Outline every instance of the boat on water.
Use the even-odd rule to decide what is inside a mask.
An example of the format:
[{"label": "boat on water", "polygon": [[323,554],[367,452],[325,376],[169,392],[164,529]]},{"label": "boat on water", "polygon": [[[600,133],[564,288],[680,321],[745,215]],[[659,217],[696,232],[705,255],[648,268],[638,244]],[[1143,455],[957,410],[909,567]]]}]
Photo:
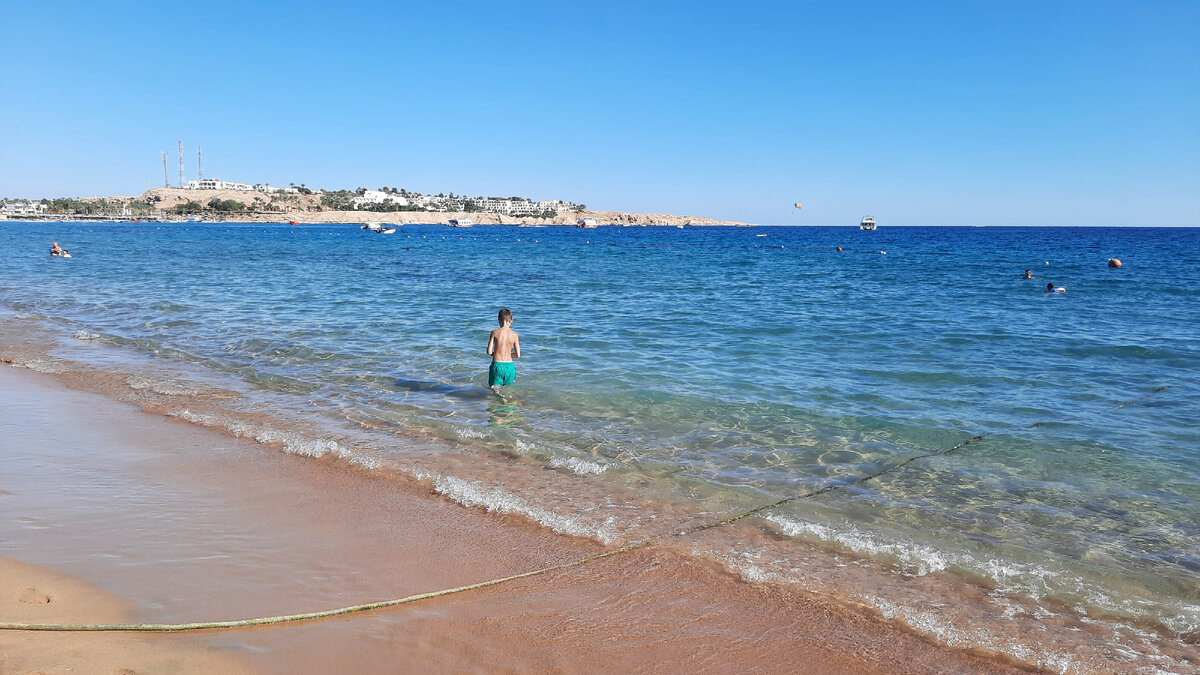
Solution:
[{"label": "boat on water", "polygon": [[382,226],[380,230],[377,230],[382,234],[392,234],[396,232],[397,228],[394,226],[388,225],[384,225],[386,226]]},{"label": "boat on water", "polygon": [[287,225],[292,225],[294,226],[302,224],[298,221],[293,220],[289,220]]},{"label": "boat on water", "polygon": [[598,227],[598,223],[595,219],[591,218],[581,218],[577,220],[576,227],[590,229]]},{"label": "boat on water", "polygon": [[468,228],[473,227],[473,221],[468,218],[461,219],[450,219],[447,224],[452,227],[463,227]]},{"label": "boat on water", "polygon": [[860,223],[860,230],[876,230],[876,223],[873,217],[868,215],[863,218]]},{"label": "boat on water", "polygon": [[381,232],[385,228],[381,223],[375,222],[369,222],[362,225],[359,229],[366,230],[370,230],[374,232]]}]

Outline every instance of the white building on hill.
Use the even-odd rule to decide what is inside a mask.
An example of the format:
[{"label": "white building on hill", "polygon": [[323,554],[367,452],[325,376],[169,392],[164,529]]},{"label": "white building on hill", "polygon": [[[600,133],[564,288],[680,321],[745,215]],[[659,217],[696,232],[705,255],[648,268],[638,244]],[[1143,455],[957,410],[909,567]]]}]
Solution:
[{"label": "white building on hill", "polygon": [[351,201],[356,209],[369,205],[381,205],[387,202],[391,202],[399,206],[408,206],[409,202],[405,197],[377,190],[366,190],[362,195],[354,197]]},{"label": "white building on hill", "polygon": [[45,213],[47,206],[40,202],[12,202],[3,205],[2,213],[6,216],[13,216],[40,215]]},{"label": "white building on hill", "polygon": [[202,180],[188,182],[187,189],[192,190],[228,190],[251,191],[255,190],[255,186],[248,184],[232,182],[213,178],[207,178]]}]

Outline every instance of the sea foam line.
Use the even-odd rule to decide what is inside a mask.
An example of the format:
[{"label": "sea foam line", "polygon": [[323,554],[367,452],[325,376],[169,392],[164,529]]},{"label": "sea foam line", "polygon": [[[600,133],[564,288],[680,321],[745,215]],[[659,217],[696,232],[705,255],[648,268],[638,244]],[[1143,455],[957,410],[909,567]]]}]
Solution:
[{"label": "sea foam line", "polygon": [[[534,505],[517,496],[498,487],[408,467],[393,466],[421,480],[430,480],[437,492],[462,505],[470,507],[481,506],[490,512],[519,515],[561,534],[589,537],[607,545],[617,540],[614,517],[609,517],[600,525],[589,525],[540,506]],[[210,414],[181,409],[169,412],[169,415],[200,425],[225,429],[235,436],[252,439],[262,443],[278,443],[283,445],[285,452],[315,458],[331,454],[367,469],[378,469],[386,463],[380,458],[360,454],[329,439],[307,439],[297,434]]]},{"label": "sea foam line", "polygon": [[299,434],[205,413],[198,413],[185,409],[167,412],[167,414],[198,425],[221,428],[238,437],[252,439],[264,444],[273,443],[282,444],[285,452],[302,456],[317,458],[327,455],[332,455],[367,469],[376,469],[382,466],[383,462],[377,458],[356,452],[330,439],[309,439]]},{"label": "sea foam line", "polygon": [[494,485],[487,485],[478,481],[468,481],[458,477],[433,474],[417,470],[410,470],[418,479],[432,480],[435,491],[464,506],[470,507],[481,506],[490,512],[519,515],[545,526],[556,533],[593,538],[607,545],[616,541],[615,518],[610,516],[601,525],[589,525],[540,506],[531,504],[518,496]]}]

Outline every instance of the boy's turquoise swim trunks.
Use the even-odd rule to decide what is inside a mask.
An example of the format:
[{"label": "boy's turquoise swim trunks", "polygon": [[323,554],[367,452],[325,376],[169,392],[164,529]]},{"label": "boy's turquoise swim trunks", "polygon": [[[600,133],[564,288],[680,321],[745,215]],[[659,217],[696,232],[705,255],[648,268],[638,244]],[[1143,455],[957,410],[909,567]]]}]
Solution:
[{"label": "boy's turquoise swim trunks", "polygon": [[515,369],[514,362],[492,362],[489,369],[488,380],[488,387],[502,386],[512,384],[515,380]]}]

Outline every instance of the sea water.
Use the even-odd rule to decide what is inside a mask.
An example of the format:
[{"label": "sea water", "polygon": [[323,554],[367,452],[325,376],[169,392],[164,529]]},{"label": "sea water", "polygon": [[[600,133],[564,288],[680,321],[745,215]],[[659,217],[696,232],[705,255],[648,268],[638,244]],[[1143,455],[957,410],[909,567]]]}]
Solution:
[{"label": "sea water", "polygon": [[[391,464],[436,477],[439,490],[465,503],[513,509],[559,530],[615,542],[677,527],[666,505],[691,510],[694,524],[833,485],[836,489],[761,513],[761,523],[796,544],[827,546],[911,577],[952,574],[989,592],[1041,603],[1044,611],[1127,624],[1194,645],[1200,626],[1200,232],[1190,228],[883,228],[869,233],[846,227],[596,228],[408,225],[387,236],[348,225],[53,223],[0,223],[0,310],[7,321],[34,321],[63,335],[57,355],[111,369],[137,371],[128,382],[182,395],[206,377],[234,393],[242,410],[281,411],[331,431],[290,447],[307,455],[335,452],[371,469]],[[632,509],[550,486],[523,491],[511,475],[470,473],[473,453],[480,461],[499,455],[570,476],[595,490],[645,497]],[[499,397],[486,389],[486,341],[501,306],[511,308],[522,343],[516,383]],[[147,362],[188,377],[154,380]],[[204,424],[213,417],[182,406],[175,414]],[[51,240],[72,251],[71,260],[49,257]],[[430,461],[453,452],[459,473]],[[1046,283],[1066,287],[1066,293],[1044,294]],[[260,439],[282,431],[246,430]]]}]

